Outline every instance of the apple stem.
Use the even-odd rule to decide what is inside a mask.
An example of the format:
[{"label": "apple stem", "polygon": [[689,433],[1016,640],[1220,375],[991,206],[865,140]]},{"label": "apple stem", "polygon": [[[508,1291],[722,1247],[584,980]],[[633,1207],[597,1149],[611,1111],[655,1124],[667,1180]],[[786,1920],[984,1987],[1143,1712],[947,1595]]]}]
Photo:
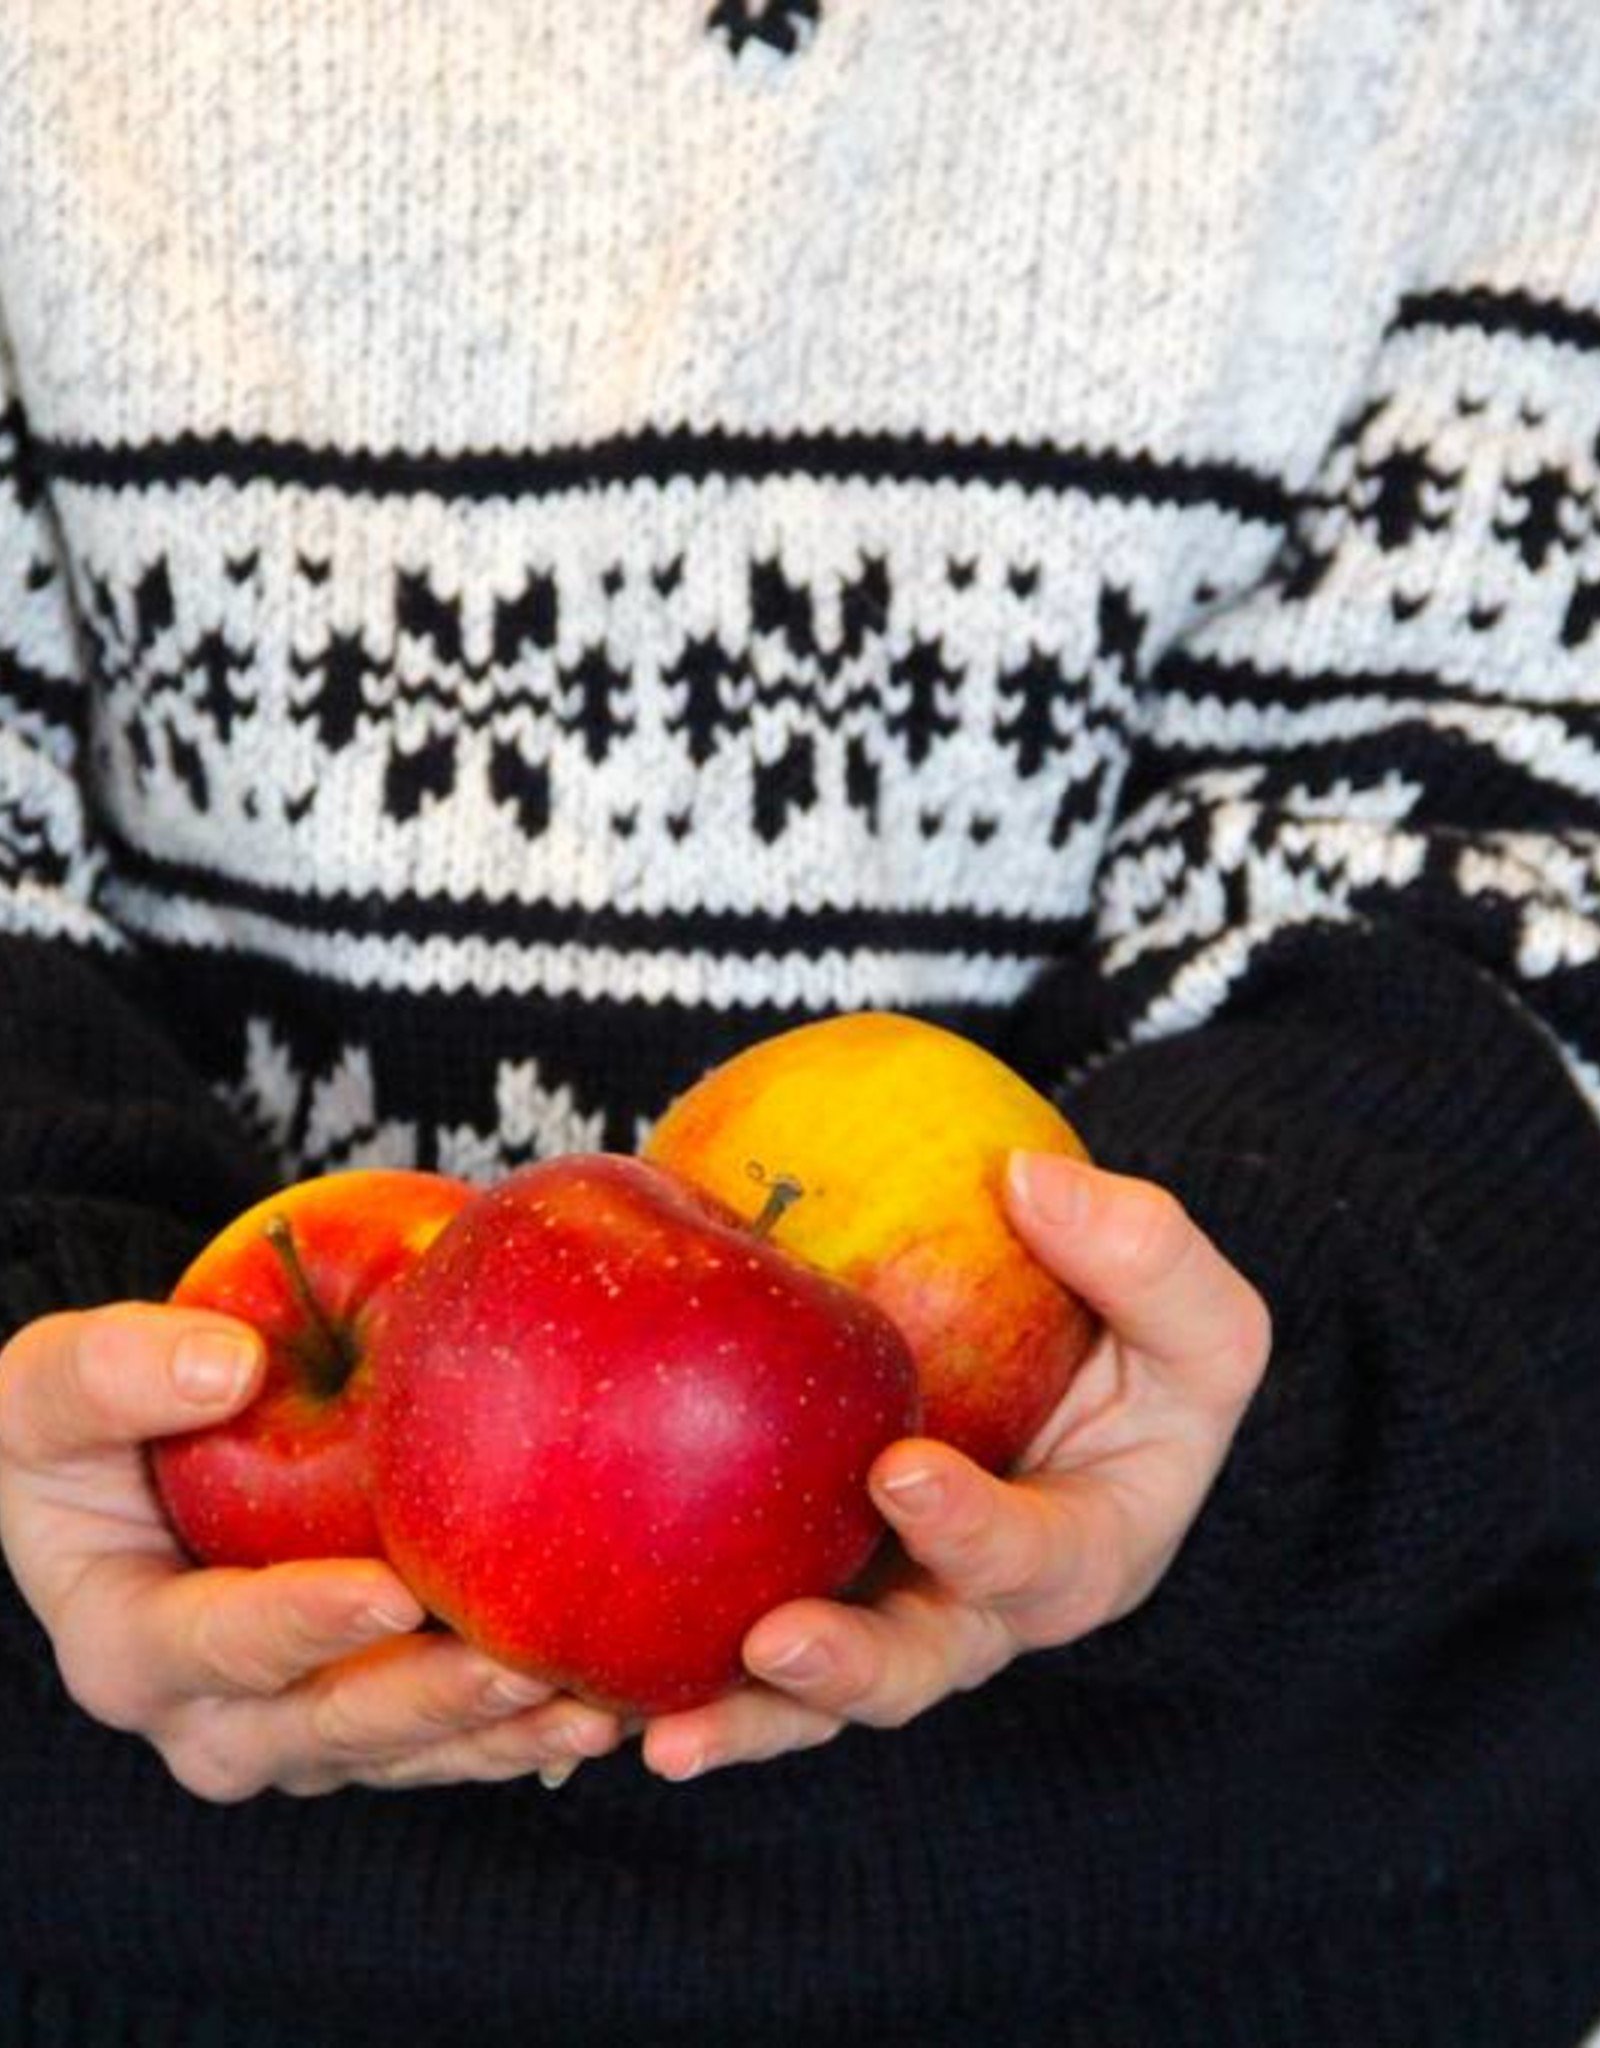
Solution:
[{"label": "apple stem", "polygon": [[752,1234],[763,1239],[769,1238],[776,1225],[785,1212],[804,1195],[804,1189],[801,1183],[791,1175],[779,1174],[769,1183],[764,1207],[749,1225]]},{"label": "apple stem", "polygon": [[290,1287],[312,1325],[318,1341],[317,1352],[310,1361],[317,1378],[319,1391],[330,1397],[341,1389],[358,1363],[351,1342],[329,1318],[310,1283],[301,1260],[291,1224],[286,1216],[276,1213],[269,1216],[262,1229],[283,1264]]}]

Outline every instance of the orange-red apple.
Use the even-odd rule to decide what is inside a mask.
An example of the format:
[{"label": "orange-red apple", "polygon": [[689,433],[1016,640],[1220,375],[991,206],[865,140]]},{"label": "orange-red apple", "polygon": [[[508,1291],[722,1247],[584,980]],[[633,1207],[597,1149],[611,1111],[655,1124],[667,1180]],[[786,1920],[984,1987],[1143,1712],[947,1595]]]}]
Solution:
[{"label": "orange-red apple", "polygon": [[1095,1318],[1024,1247],[1002,1210],[1003,1175],[1010,1148],[1087,1154],[1059,1111],[1004,1063],[960,1035],[903,1015],[864,1011],[802,1026],[749,1046],[707,1074],[671,1105],[652,1131],[643,1153],[747,1215],[761,1209],[772,1189],[790,1182],[796,1196],[774,1228],[775,1241],[860,1290],[886,1311],[907,1337],[919,1367],[925,1433],[947,1440],[996,1472],[1011,1465],[1052,1411],[1094,1338]]},{"label": "orange-red apple", "polygon": [[374,1343],[373,1496],[386,1555],[423,1604],[496,1659],[619,1710],[652,1714],[710,1699],[739,1680],[742,1636],[767,1609],[793,1596],[836,1593],[860,1573],[884,1531],[865,1483],[874,1456],[917,1422],[915,1367],[894,1323],[863,1297],[763,1239],[722,1205],[657,1166],[604,1153],[555,1158],[517,1171],[463,1208],[399,1286]]},{"label": "orange-red apple", "polygon": [[301,1181],[251,1207],[222,1230],[196,1257],[171,1292],[172,1303],[221,1311],[254,1327],[265,1341],[268,1363],[260,1391],[247,1408],[219,1425],[162,1439],[150,1448],[154,1476],[167,1515],[187,1548],[202,1564],[259,1565],[315,1556],[382,1556],[369,1496],[367,1460],[371,1338],[399,1279],[475,1191],[461,1180],[405,1169],[353,1169]]}]

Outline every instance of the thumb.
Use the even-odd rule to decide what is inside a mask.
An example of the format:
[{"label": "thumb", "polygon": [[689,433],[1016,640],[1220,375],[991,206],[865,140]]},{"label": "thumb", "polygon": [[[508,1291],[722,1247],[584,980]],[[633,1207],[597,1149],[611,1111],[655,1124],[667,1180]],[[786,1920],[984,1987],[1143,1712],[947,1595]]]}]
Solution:
[{"label": "thumb", "polygon": [[21,1329],[0,1354],[0,1455],[25,1469],[49,1467],[212,1423],[245,1405],[259,1384],[266,1356],[260,1337],[248,1324],[218,1313],[132,1301],[43,1317]]},{"label": "thumb", "polygon": [[1065,1155],[1015,1152],[1008,1163],[1007,1209],[1012,1222],[1039,1260],[1103,1316],[1112,1333],[1196,1392],[1214,1394],[1228,1404],[1243,1404],[1261,1377],[1272,1342],[1270,1317],[1264,1300],[1168,1190],[1139,1178],[1113,1173]]}]

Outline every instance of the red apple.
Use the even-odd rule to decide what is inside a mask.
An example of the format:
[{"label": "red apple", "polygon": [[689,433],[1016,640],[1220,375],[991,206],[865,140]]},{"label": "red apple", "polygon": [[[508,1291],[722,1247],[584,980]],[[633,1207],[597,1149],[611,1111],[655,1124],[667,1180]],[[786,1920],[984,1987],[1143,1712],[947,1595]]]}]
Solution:
[{"label": "red apple", "polygon": [[212,1427],[163,1439],[150,1448],[155,1481],[169,1520],[192,1555],[206,1564],[258,1565],[309,1557],[382,1555],[368,1490],[366,1441],[371,1393],[371,1334],[401,1276],[475,1191],[465,1182],[424,1172],[359,1168],[303,1181],[265,1199],[239,1216],[203,1249],[172,1290],[172,1303],[221,1311],[252,1325],[266,1341],[267,1369],[259,1394],[240,1414]]},{"label": "red apple", "polygon": [[397,1291],[374,1343],[373,1497],[386,1554],[422,1603],[495,1658],[613,1708],[648,1715],[713,1698],[739,1679],[741,1638],[759,1616],[788,1597],[838,1592],[862,1570],[884,1530],[864,1484],[873,1457],[917,1422],[914,1366],[895,1325],[855,1291],[805,1265],[667,1171],[616,1155],[573,1155],[523,1168],[464,1207]]}]

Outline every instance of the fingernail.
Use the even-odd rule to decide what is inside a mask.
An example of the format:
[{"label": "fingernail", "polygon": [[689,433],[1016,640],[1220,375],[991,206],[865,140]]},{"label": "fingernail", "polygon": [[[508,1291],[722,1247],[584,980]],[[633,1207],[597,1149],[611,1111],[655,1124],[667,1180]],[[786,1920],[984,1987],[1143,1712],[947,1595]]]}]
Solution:
[{"label": "fingernail", "polygon": [[556,1791],[569,1780],[578,1768],[579,1759],[551,1763],[539,1768],[537,1775],[542,1786],[547,1790]]},{"label": "fingernail", "polygon": [[659,1773],[672,1782],[686,1782],[702,1774],[707,1767],[709,1759],[705,1751],[695,1751],[690,1753],[674,1766]]},{"label": "fingernail", "polygon": [[253,1373],[258,1352],[251,1340],[218,1331],[189,1332],[179,1339],[172,1357],[172,1376],[177,1389],[185,1398],[211,1406],[235,1398],[244,1388]]},{"label": "fingernail", "polygon": [[881,1490],[888,1495],[897,1514],[918,1517],[930,1514],[940,1506],[944,1493],[943,1482],[934,1474],[920,1467],[881,1481]]},{"label": "fingernail", "polygon": [[789,1682],[808,1682],[822,1677],[830,1667],[831,1659],[825,1646],[813,1640],[802,1638],[777,1654],[763,1659],[760,1666],[765,1672]]},{"label": "fingernail", "polygon": [[1057,1224],[1073,1224],[1083,1220],[1089,1201],[1089,1179],[1084,1164],[1068,1154],[1012,1151],[1008,1165],[1008,1178],[1016,1198],[1046,1221]]}]

